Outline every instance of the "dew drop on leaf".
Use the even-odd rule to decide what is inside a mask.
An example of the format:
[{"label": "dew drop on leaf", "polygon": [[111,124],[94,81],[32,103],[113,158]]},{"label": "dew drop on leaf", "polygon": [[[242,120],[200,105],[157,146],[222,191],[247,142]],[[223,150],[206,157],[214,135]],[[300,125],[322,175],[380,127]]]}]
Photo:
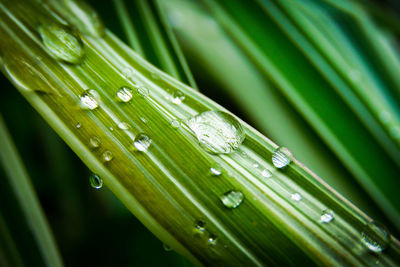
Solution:
[{"label": "dew drop on leaf", "polygon": [[149,91],[148,88],[144,87],[145,86],[140,86],[137,90],[138,94],[143,97],[145,97],[149,95]]},{"label": "dew drop on leaf", "polygon": [[216,176],[220,176],[222,174],[223,170],[221,165],[217,163],[215,163],[211,168],[210,166],[210,171],[211,175]]},{"label": "dew drop on leaf", "polygon": [[142,152],[147,151],[152,141],[150,137],[143,133],[139,133],[135,138],[133,144],[136,149],[137,150]]},{"label": "dew drop on leaf", "polygon": [[166,251],[172,251],[172,248],[168,245],[164,243],[163,244],[163,249]]},{"label": "dew drop on leaf", "polygon": [[239,121],[229,114],[224,112],[216,111],[206,111],[189,119],[187,123],[196,136],[202,148],[203,148],[208,152],[214,154],[226,154],[231,153],[238,149],[245,138],[245,133]]},{"label": "dew drop on leaf", "polygon": [[122,122],[118,123],[118,128],[122,130],[126,130],[130,128],[129,124],[125,122]]},{"label": "dew drop on leaf", "polygon": [[214,234],[210,234],[207,240],[207,243],[210,245],[215,246],[217,243],[217,236]]},{"label": "dew drop on leaf", "polygon": [[181,126],[181,122],[178,120],[172,120],[171,122],[171,126],[174,128],[179,128]]},{"label": "dew drop on leaf", "polygon": [[99,105],[96,99],[97,95],[98,96],[95,90],[86,90],[84,93],[79,96],[80,100],[80,106],[84,109],[94,110],[94,109],[98,108]]},{"label": "dew drop on leaf", "polygon": [[272,156],[272,160],[273,164],[276,168],[282,168],[290,164],[292,155],[290,151],[287,148],[283,147],[279,147],[279,148],[275,150]]},{"label": "dew drop on leaf", "polygon": [[329,223],[333,221],[334,220],[334,216],[333,211],[329,210],[330,209],[325,209],[322,213],[320,217],[321,222],[324,223]]},{"label": "dew drop on leaf", "polygon": [[128,88],[130,87],[123,86],[125,87],[122,87],[118,90],[117,95],[118,99],[122,102],[126,102],[125,103],[129,102],[132,98],[132,89]]},{"label": "dew drop on leaf", "polygon": [[195,233],[202,234],[204,234],[205,230],[206,222],[202,220],[197,220],[199,221],[196,221],[194,228]]},{"label": "dew drop on leaf", "polygon": [[78,122],[75,126],[78,130],[79,129],[81,128],[81,123]]},{"label": "dew drop on leaf", "polygon": [[297,202],[302,200],[302,198],[301,194],[296,192],[296,193],[291,194],[291,198],[292,200]]},{"label": "dew drop on leaf", "polygon": [[268,178],[272,176],[272,174],[269,170],[265,169],[261,172],[261,174],[262,176],[266,178]]},{"label": "dew drop on leaf", "polygon": [[223,205],[228,208],[233,209],[237,208],[243,201],[244,197],[243,193],[239,191],[231,190],[220,197],[220,199]]},{"label": "dew drop on leaf", "polygon": [[89,141],[90,141],[90,143],[91,147],[96,148],[100,147],[101,143],[101,140],[96,136],[92,136]]},{"label": "dew drop on leaf", "polygon": [[171,99],[172,103],[177,105],[181,104],[184,100],[185,99],[185,95],[180,91],[176,90],[178,91],[174,91],[171,97]]},{"label": "dew drop on leaf", "polygon": [[90,183],[90,184],[94,189],[98,189],[102,188],[103,184],[103,180],[96,174],[92,174],[89,179]]},{"label": "dew drop on leaf", "polygon": [[111,151],[107,150],[102,153],[102,157],[105,162],[108,162],[112,160],[113,159],[113,155]]},{"label": "dew drop on leaf", "polygon": [[376,253],[380,253],[388,247],[390,243],[390,234],[384,225],[381,224],[377,222],[372,221],[367,224],[364,228],[361,234],[361,240],[364,245],[371,251]]},{"label": "dew drop on leaf", "polygon": [[48,52],[53,58],[67,62],[73,64],[78,64],[82,63],[85,55],[84,47],[79,37],[73,33],[71,29],[61,24],[54,23],[52,24],[43,24],[39,27],[39,31],[43,44],[46,48]]}]

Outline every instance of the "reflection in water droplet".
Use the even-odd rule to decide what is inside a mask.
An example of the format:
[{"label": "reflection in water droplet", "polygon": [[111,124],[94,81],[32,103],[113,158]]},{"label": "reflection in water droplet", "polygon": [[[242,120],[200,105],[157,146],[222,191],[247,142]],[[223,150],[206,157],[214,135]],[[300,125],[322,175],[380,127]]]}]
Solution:
[{"label": "reflection in water droplet", "polygon": [[145,86],[140,86],[137,90],[138,94],[143,97],[145,97],[149,95],[149,91],[148,88],[144,87]]},{"label": "reflection in water droplet", "polygon": [[78,122],[75,126],[77,129],[81,128],[81,123]]},{"label": "reflection in water droplet", "polygon": [[239,191],[231,190],[233,191],[230,191],[221,196],[220,199],[224,206],[231,209],[237,208],[243,201],[244,197],[243,193]]},{"label": "reflection in water droplet", "polygon": [[96,102],[96,97],[97,95],[94,90],[86,90],[84,93],[79,96],[80,98],[80,106],[85,109],[93,110],[97,108],[99,106],[97,100]]},{"label": "reflection in water droplet", "polygon": [[172,248],[168,245],[164,243],[163,244],[163,249],[166,251],[172,251]]},{"label": "reflection in water droplet", "polygon": [[188,119],[188,125],[195,134],[198,139],[201,146],[208,152],[214,154],[226,153],[231,153],[238,149],[245,138],[245,133],[239,121],[229,114],[224,112],[216,111],[207,111]]},{"label": "reflection in water droplet", "polygon": [[291,198],[292,200],[297,202],[302,200],[302,198],[301,194],[296,192],[296,193],[291,194]]},{"label": "reflection in water droplet", "polygon": [[262,176],[267,178],[272,176],[272,174],[269,170],[265,169],[261,172],[261,174]]},{"label": "reflection in water droplet", "polygon": [[367,224],[364,228],[361,234],[361,240],[364,245],[371,251],[374,252],[379,253],[386,249],[389,246],[390,242],[390,234],[384,225],[381,224],[377,222],[372,221]]},{"label": "reflection in water droplet", "polygon": [[217,163],[215,163],[210,169],[211,175],[215,176],[219,176],[221,175],[223,170],[221,165]]},{"label": "reflection in water droplet", "polygon": [[181,104],[184,99],[185,99],[185,95],[180,91],[174,91],[174,93],[172,95],[171,99],[172,103],[177,105]]},{"label": "reflection in water droplet", "polygon": [[142,133],[140,133],[135,137],[134,144],[134,148],[135,146],[136,150],[141,151],[143,152],[147,150],[150,145],[152,141],[146,134]]},{"label": "reflection in water droplet", "polygon": [[333,211],[329,210],[330,209],[325,209],[322,213],[320,218],[322,223],[329,223],[334,220],[334,216]]},{"label": "reflection in water droplet", "polygon": [[122,130],[126,130],[130,128],[129,124],[125,122],[120,122],[119,124],[118,122],[118,127]]},{"label": "reflection in water droplet", "polygon": [[64,2],[69,10],[66,10],[66,12],[62,12],[70,22],[78,28],[82,32],[96,38],[102,37],[104,34],[104,26],[99,16],[96,11],[89,6],[89,5],[82,1],[72,0],[64,1]]},{"label": "reflection in water droplet", "polygon": [[207,241],[209,245],[215,246],[217,243],[217,236],[214,234],[210,234]]},{"label": "reflection in water droplet", "polygon": [[178,120],[172,120],[171,122],[171,126],[174,128],[179,128],[181,126],[181,122]]},{"label": "reflection in water droplet", "polygon": [[92,136],[90,139],[90,145],[94,148],[96,148],[100,147],[101,144],[101,140],[96,136]]},{"label": "reflection in water droplet", "polygon": [[202,220],[198,220],[195,225],[194,228],[195,232],[199,234],[204,234],[205,230],[206,222]]},{"label": "reflection in water droplet", "polygon": [[283,147],[279,147],[279,148],[275,150],[272,156],[272,160],[273,164],[276,168],[282,168],[286,166],[291,163],[291,159],[292,155],[290,151],[287,148]]},{"label": "reflection in water droplet", "polygon": [[113,155],[111,151],[107,150],[103,152],[102,157],[105,162],[108,162],[112,160],[113,159]]},{"label": "reflection in water droplet", "polygon": [[122,87],[118,90],[117,95],[118,99],[123,102],[129,102],[132,98],[132,89],[128,88],[130,87]]},{"label": "reflection in water droplet", "polygon": [[96,174],[92,174],[89,179],[90,180],[90,184],[93,188],[98,189],[100,189],[103,185],[103,180]]},{"label": "reflection in water droplet", "polygon": [[85,53],[83,45],[79,37],[72,32],[69,28],[63,25],[54,23],[52,24],[44,24],[39,27],[39,31],[43,44],[47,49],[50,55],[56,59],[65,61],[69,63],[76,64],[82,63]]}]

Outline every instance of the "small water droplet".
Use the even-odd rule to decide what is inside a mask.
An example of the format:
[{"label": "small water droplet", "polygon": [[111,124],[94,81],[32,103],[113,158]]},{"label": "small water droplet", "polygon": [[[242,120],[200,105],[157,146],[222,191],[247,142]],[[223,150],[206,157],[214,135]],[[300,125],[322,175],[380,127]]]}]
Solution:
[{"label": "small water droplet", "polygon": [[64,2],[67,6],[70,12],[62,12],[70,22],[76,26],[79,30],[85,34],[98,38],[104,36],[104,26],[99,16],[96,11],[83,1],[69,0]]},{"label": "small water droplet", "polygon": [[141,151],[143,152],[147,150],[150,145],[152,141],[150,137],[143,133],[139,133],[135,138],[134,143],[134,148],[135,146],[136,150]]},{"label": "small water droplet", "polygon": [[231,190],[220,197],[220,199],[224,206],[228,208],[233,209],[237,208],[243,201],[244,197],[243,193],[239,191]]},{"label": "small water droplet", "polygon": [[148,124],[146,123],[148,122],[146,118],[142,117],[140,117],[140,119],[144,124]]},{"label": "small water droplet", "polygon": [[78,122],[75,126],[78,130],[79,129],[81,128],[81,123]]},{"label": "small water droplet", "polygon": [[140,86],[137,90],[138,94],[143,97],[145,97],[149,95],[149,91],[148,88],[144,87],[145,86]]},{"label": "small water droplet", "polygon": [[95,91],[96,90],[86,90],[84,93],[79,96],[80,98],[80,106],[85,109],[93,110],[97,108],[99,106],[97,101],[96,100],[97,95]]},{"label": "small water droplet", "polygon": [[254,163],[251,165],[255,168],[258,168],[259,166],[259,164],[258,163]]},{"label": "small water droplet", "polygon": [[168,245],[164,243],[163,244],[163,249],[166,251],[172,251],[172,248]]},{"label": "small water droplet", "polygon": [[131,100],[133,95],[132,94],[132,89],[131,89],[128,87],[124,86],[119,89],[117,93],[117,96],[119,100],[126,103],[130,101]]},{"label": "small water droplet", "polygon": [[214,234],[210,234],[207,240],[208,244],[214,246],[217,244],[217,236]]},{"label": "small water droplet", "polygon": [[52,24],[44,24],[39,27],[39,31],[43,44],[51,56],[58,60],[62,60],[69,63],[75,64],[79,64],[83,61],[85,54],[84,48],[82,43],[79,37],[72,32],[74,31],[63,25],[54,23]]},{"label": "small water droplet", "polygon": [[195,225],[194,228],[195,232],[199,234],[204,234],[205,230],[206,222],[202,220],[198,220]]},{"label": "small water droplet", "polygon": [[122,130],[128,130],[130,127],[128,123],[124,122],[120,122],[119,124],[118,122],[118,127]]},{"label": "small water droplet", "polygon": [[93,188],[98,189],[102,188],[103,184],[103,180],[96,174],[92,174],[89,179],[90,180],[90,184]]},{"label": "small water droplet", "polygon": [[272,174],[269,170],[265,169],[261,172],[261,174],[262,176],[268,178],[272,176]]},{"label": "small water droplet", "polygon": [[223,170],[222,166],[220,164],[216,163],[210,168],[211,175],[216,176],[220,176],[222,174]]},{"label": "small water droplet", "polygon": [[131,79],[133,77],[133,73],[134,73],[133,69],[129,67],[127,67],[123,69],[122,72],[124,76],[128,79]]},{"label": "small water droplet", "polygon": [[108,162],[112,160],[113,159],[113,155],[111,151],[107,150],[103,152],[102,157],[105,162]]},{"label": "small water droplet", "polygon": [[361,234],[361,240],[364,245],[371,251],[376,253],[380,253],[388,247],[390,243],[390,234],[386,227],[383,225],[377,222],[372,221],[367,224],[364,228]]},{"label": "small water droplet", "polygon": [[334,216],[333,211],[329,210],[330,209],[325,209],[322,213],[320,217],[322,223],[329,223],[334,220]]},{"label": "small water droplet", "polygon": [[172,103],[177,105],[181,104],[184,100],[185,99],[185,95],[180,91],[174,91],[174,92],[171,97],[171,99]]},{"label": "small water droplet", "polygon": [[110,132],[111,131],[114,131],[114,128],[113,127],[109,127]]},{"label": "small water droplet", "polygon": [[94,148],[96,148],[100,147],[101,144],[101,140],[96,136],[92,136],[90,139],[90,145]]},{"label": "small water droplet", "polygon": [[291,163],[291,159],[292,155],[290,151],[287,148],[283,147],[279,147],[279,148],[275,150],[272,156],[272,160],[273,164],[276,168],[282,168],[286,166]]},{"label": "small water droplet", "polygon": [[181,126],[181,122],[178,120],[172,120],[171,122],[171,126],[174,128],[179,128]]},{"label": "small water droplet", "polygon": [[302,200],[302,198],[301,194],[296,192],[296,193],[291,194],[291,198],[292,200],[297,202]]},{"label": "small water droplet", "polygon": [[216,111],[207,111],[193,117],[188,120],[188,125],[195,134],[201,146],[208,152],[214,154],[218,154],[222,153],[226,154],[234,152],[241,144],[245,138],[245,133],[239,121],[229,114],[224,112]]}]

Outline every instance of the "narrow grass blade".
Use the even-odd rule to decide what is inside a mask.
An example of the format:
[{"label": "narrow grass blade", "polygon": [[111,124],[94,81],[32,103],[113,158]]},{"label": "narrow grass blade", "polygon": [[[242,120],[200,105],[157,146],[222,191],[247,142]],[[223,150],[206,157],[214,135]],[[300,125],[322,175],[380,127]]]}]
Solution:
[{"label": "narrow grass blade", "polygon": [[[263,136],[221,106],[157,69],[131,50],[106,29],[101,38],[85,34],[77,36],[58,25],[57,17],[38,4],[27,1],[17,0],[0,4],[0,21],[1,53],[4,57],[4,72],[22,94],[79,156],[147,227],[168,245],[198,264],[211,265],[253,266],[272,265],[344,265],[375,265],[377,257],[361,239],[371,219],[331,188],[286,151]],[[204,119],[216,128],[216,134],[234,131],[238,146],[225,147],[226,138],[211,144],[197,136],[202,127],[195,127]],[[391,266],[400,259],[400,247],[397,238],[386,236],[381,246],[388,249],[378,255],[380,263],[385,266]],[[72,46],[55,37],[61,33],[74,43],[79,43],[81,47]],[[218,125],[220,116],[228,118],[227,129]],[[180,101],[174,101],[168,96],[173,92],[179,92]],[[217,150],[209,154],[206,149],[216,149],[222,147],[227,150]],[[104,155],[107,150],[113,154],[112,160]],[[42,28],[56,31],[43,34]],[[135,89],[130,96],[128,88]],[[36,26],[42,33],[40,39]],[[130,75],[124,75],[128,67]],[[211,134],[206,131],[204,139]]]},{"label": "narrow grass blade", "polygon": [[0,265],[6,267],[11,266],[20,267],[24,266],[24,264],[14,241],[1,212],[0,210]]},{"label": "narrow grass blade", "polygon": [[28,176],[25,170],[9,135],[3,120],[0,115],[0,156],[2,164],[8,175],[10,181],[16,194],[18,199],[36,239],[46,263],[49,266],[64,266],[55,241],[52,235],[50,227],[46,219]]}]

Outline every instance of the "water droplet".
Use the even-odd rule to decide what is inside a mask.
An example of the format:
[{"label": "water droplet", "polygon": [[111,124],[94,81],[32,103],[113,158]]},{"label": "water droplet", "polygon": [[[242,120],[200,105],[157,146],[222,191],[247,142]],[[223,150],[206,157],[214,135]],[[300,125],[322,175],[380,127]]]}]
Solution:
[{"label": "water droplet", "polygon": [[217,244],[217,236],[214,234],[210,234],[207,240],[208,244],[214,246]]},{"label": "water droplet", "polygon": [[130,101],[131,100],[133,95],[132,94],[132,89],[129,88],[124,86],[119,89],[117,93],[117,97],[118,97],[120,101],[125,102],[125,103]]},{"label": "water droplet", "polygon": [[322,223],[329,223],[334,220],[334,216],[333,211],[329,210],[330,209],[325,209],[322,213],[320,217]]},{"label": "water droplet", "polygon": [[133,77],[133,73],[134,73],[133,69],[129,67],[125,67],[127,68],[124,68],[122,72],[124,76],[128,79],[129,79]]},{"label": "water droplet", "polygon": [[172,248],[168,245],[164,243],[163,244],[163,249],[166,251],[172,251]]},{"label": "water droplet", "polygon": [[49,53],[56,59],[65,61],[69,63],[75,64],[79,64],[83,61],[85,54],[84,48],[82,43],[79,37],[73,33],[74,32],[64,25],[53,23],[55,24],[44,24],[39,27],[39,32],[42,39],[43,44],[46,48]]},{"label": "water droplet", "polygon": [[259,164],[258,163],[254,163],[251,165],[255,168],[258,168],[259,166]]},{"label": "water droplet", "polygon": [[138,94],[143,97],[145,97],[149,95],[149,91],[148,88],[144,87],[145,86],[140,86],[137,90]]},{"label": "water droplet", "polygon": [[177,105],[181,104],[184,100],[185,99],[185,95],[180,91],[174,91],[174,93],[172,95],[171,99],[172,103]]},{"label": "water droplet", "polygon": [[89,179],[90,180],[90,184],[93,188],[98,189],[102,188],[103,184],[103,180],[96,174],[92,174]]},{"label": "water droplet", "polygon": [[70,12],[62,12],[70,22],[76,26],[79,30],[85,34],[98,38],[104,36],[104,26],[99,16],[96,11],[89,6],[89,5],[82,1],[69,0],[64,2],[67,6]]},{"label": "water droplet", "polygon": [[113,127],[109,127],[110,132],[111,131],[114,131],[114,128]]},{"label": "water droplet", "polygon": [[279,148],[275,150],[272,156],[272,160],[273,164],[276,168],[282,168],[286,166],[291,163],[291,159],[292,155],[290,151],[287,148],[283,147],[279,147]]},{"label": "water droplet", "polygon": [[150,145],[152,141],[146,134],[140,133],[135,137],[134,143],[134,147],[139,151],[141,151],[143,152],[147,150]]},{"label": "water droplet", "polygon": [[217,163],[213,165],[210,169],[211,175],[216,176],[220,176],[222,174],[223,170],[222,166],[219,164]]},{"label": "water droplet", "polygon": [[207,111],[188,119],[188,125],[195,134],[198,139],[201,146],[208,152],[214,154],[225,153],[225,154],[234,152],[241,144],[245,138],[245,133],[239,121],[229,114],[224,112],[216,111]]},{"label": "water droplet", "polygon": [[146,123],[148,122],[146,118],[142,117],[140,117],[140,119],[144,124],[148,124]]},{"label": "water droplet", "polygon": [[272,176],[272,174],[269,170],[265,169],[261,172],[261,174],[262,176],[267,178]]},{"label": "water droplet", "polygon": [[101,140],[96,136],[92,136],[90,139],[90,145],[94,148],[96,148],[100,147],[101,144]]},{"label": "water droplet", "polygon": [[125,122],[120,122],[119,124],[118,122],[118,127],[122,130],[126,130],[130,128],[129,124]]},{"label": "water droplet", "polygon": [[361,234],[361,240],[364,245],[371,251],[374,252],[379,253],[386,249],[389,246],[390,242],[390,234],[384,225],[381,224],[377,222],[372,221],[367,224],[364,228]]},{"label": "water droplet", "polygon": [[112,160],[113,159],[113,155],[111,151],[107,150],[103,152],[102,157],[105,162],[108,162]]},{"label": "water droplet", "polygon": [[181,122],[178,120],[172,120],[171,122],[171,126],[174,128],[179,128],[181,126]]},{"label": "water droplet", "polygon": [[95,90],[86,90],[84,93],[79,96],[80,98],[80,104],[82,108],[92,110],[96,109],[99,106],[97,100],[96,102],[96,97],[98,96]]},{"label": "water droplet", "polygon": [[231,190],[233,191],[230,191],[221,196],[220,199],[224,206],[231,209],[237,208],[243,201],[244,197],[243,193],[239,191]]},{"label": "water droplet", "polygon": [[81,123],[78,122],[75,126],[77,129],[81,128]]},{"label": "water droplet", "polygon": [[206,222],[202,220],[198,220],[195,225],[194,228],[195,232],[199,234],[204,234],[205,230]]},{"label": "water droplet", "polygon": [[296,193],[291,194],[291,198],[292,200],[297,202],[302,200],[302,198],[301,194],[296,192]]}]

